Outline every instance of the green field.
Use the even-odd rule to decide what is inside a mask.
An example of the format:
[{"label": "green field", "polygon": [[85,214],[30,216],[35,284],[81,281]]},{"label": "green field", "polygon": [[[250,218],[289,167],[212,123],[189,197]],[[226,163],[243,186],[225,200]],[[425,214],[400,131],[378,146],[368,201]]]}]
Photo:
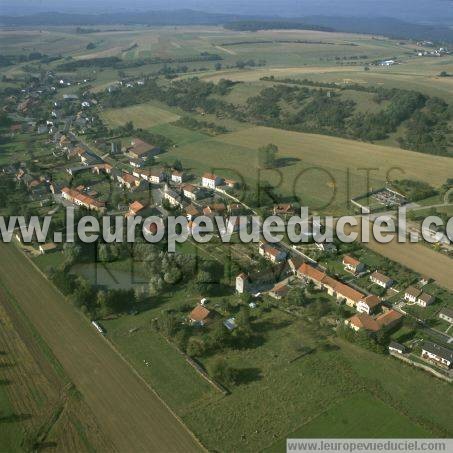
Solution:
[{"label": "green field", "polygon": [[[161,158],[171,161],[177,158],[192,171],[199,174],[208,170],[239,180],[243,180],[254,186],[260,181],[268,181],[286,196],[298,196],[302,202],[314,210],[322,210],[335,213],[344,210],[349,199],[360,194],[367,192],[367,169],[370,169],[370,188],[381,188],[387,179],[412,178],[425,181],[437,187],[444,183],[451,175],[451,164],[449,158],[440,157],[355,141],[332,137],[294,132],[262,127],[252,127],[237,132],[226,134],[207,140],[194,141],[172,150]],[[279,148],[281,163],[275,170],[258,170],[258,147],[274,142]],[[244,166],[244,160],[250,165]]]},{"label": "green field", "polygon": [[132,121],[135,128],[148,129],[159,124],[173,122],[180,118],[179,116],[156,106],[151,103],[146,103],[118,109],[108,109],[103,112],[103,116],[107,123],[111,128],[124,125],[127,121]]}]

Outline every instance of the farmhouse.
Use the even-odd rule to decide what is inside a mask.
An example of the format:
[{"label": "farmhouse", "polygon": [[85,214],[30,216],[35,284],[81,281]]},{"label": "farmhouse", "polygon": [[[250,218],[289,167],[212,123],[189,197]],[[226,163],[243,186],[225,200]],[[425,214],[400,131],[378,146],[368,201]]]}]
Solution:
[{"label": "farmhouse", "polygon": [[355,258],[348,255],[347,255],[343,257],[343,261],[342,262],[345,270],[354,274],[360,273],[361,272],[365,270],[365,265]]},{"label": "farmhouse", "polygon": [[127,214],[126,215],[127,217],[131,216],[135,216],[145,209],[145,207],[142,203],[138,201],[135,201],[129,205],[129,210]]},{"label": "farmhouse", "polygon": [[434,296],[424,292],[422,292],[419,296],[416,302],[419,305],[424,308],[433,303],[434,303],[435,299]]},{"label": "farmhouse", "polygon": [[55,243],[51,242],[49,243],[47,243],[39,245],[39,247],[38,247],[41,254],[45,254],[49,252],[51,252],[57,249],[57,245]]},{"label": "farmhouse", "polygon": [[163,192],[163,198],[169,202],[171,206],[175,207],[176,206],[182,207],[182,205],[181,196],[176,192],[167,187]]},{"label": "farmhouse", "polygon": [[149,157],[157,156],[160,152],[160,148],[154,145],[148,143],[138,138],[134,138],[131,142],[131,146],[128,151],[132,158],[143,160],[145,160]]},{"label": "farmhouse", "polygon": [[191,184],[187,184],[182,187],[183,193],[183,194],[185,197],[195,201],[196,199],[197,201],[199,191],[198,187],[195,186]]},{"label": "farmhouse", "polygon": [[153,184],[158,184],[164,181],[165,179],[165,174],[162,169],[154,169],[150,170],[136,170],[133,172],[134,176],[140,177],[145,180]]},{"label": "farmhouse", "polygon": [[394,310],[389,310],[374,318],[365,313],[360,313],[355,315],[349,319],[345,320],[345,324],[352,328],[353,330],[358,331],[363,330],[371,332],[377,332],[383,329],[389,329],[395,326],[400,322],[402,318],[402,314]]},{"label": "farmhouse", "polygon": [[268,293],[272,298],[279,300],[286,296],[288,294],[289,288],[287,281],[277,283]]},{"label": "farmhouse", "polygon": [[85,207],[85,208],[94,210],[102,213],[106,211],[105,203],[100,201],[96,200],[89,196],[81,193],[76,190],[71,189],[67,187],[64,187],[61,192],[62,198],[66,199],[76,205]]},{"label": "farmhouse", "polygon": [[451,324],[453,324],[453,310],[449,308],[443,308],[439,313],[439,318],[446,321]]},{"label": "farmhouse", "polygon": [[374,271],[370,276],[370,280],[374,283],[386,289],[390,288],[393,284],[393,280],[385,275],[377,271]]},{"label": "farmhouse", "polygon": [[260,243],[259,247],[259,251],[260,255],[271,261],[273,263],[279,263],[285,260],[287,253],[277,248],[265,243]]},{"label": "farmhouse", "polygon": [[423,345],[422,350],[421,357],[432,362],[441,367],[449,369],[452,368],[453,362],[453,351],[444,347],[428,341],[425,341]]},{"label": "farmhouse", "polygon": [[211,311],[207,309],[207,308],[200,304],[198,304],[191,312],[189,316],[189,322],[193,325],[204,326],[212,320],[212,315]]},{"label": "farmhouse", "polygon": [[421,290],[413,286],[409,286],[405,291],[404,296],[404,300],[407,300],[405,301],[416,303],[420,294],[421,294]]},{"label": "farmhouse", "polygon": [[210,173],[204,173],[202,177],[202,186],[210,189],[214,189],[218,186],[220,186],[223,182],[222,178]]},{"label": "farmhouse", "polygon": [[192,203],[185,208],[185,213],[188,220],[191,221],[195,218],[199,216],[201,213],[200,209],[194,205]]},{"label": "farmhouse", "polygon": [[145,164],[143,160],[137,159],[130,159],[129,163],[131,167],[136,168],[142,168],[144,165]]},{"label": "farmhouse", "polygon": [[406,347],[403,345],[399,343],[393,341],[389,343],[388,349],[390,353],[404,354],[406,351]]},{"label": "farmhouse", "polygon": [[327,276],[323,278],[321,283],[321,287],[327,289],[328,294],[336,298],[338,301],[343,302],[347,305],[351,307],[356,307],[359,301],[363,299],[364,295],[360,292],[349,286],[334,279]]},{"label": "farmhouse", "polygon": [[135,176],[125,172],[122,173],[122,174],[117,177],[117,179],[120,185],[129,189],[129,190],[133,190],[137,188],[141,185],[141,182],[139,178],[135,177]]},{"label": "farmhouse", "polygon": [[377,307],[381,304],[381,302],[380,298],[374,295],[369,295],[362,299],[358,302],[356,308],[358,312],[363,313],[369,314],[369,315],[375,311]]},{"label": "farmhouse", "polygon": [[293,206],[290,202],[285,204],[280,204],[274,205],[273,210],[273,215],[285,217],[286,216],[293,215],[295,211]]},{"label": "farmhouse", "polygon": [[311,281],[319,288],[321,287],[321,283],[326,274],[320,270],[307,263],[303,263],[298,269],[296,273],[298,277],[306,281]]},{"label": "farmhouse", "polygon": [[240,273],[236,278],[236,283],[235,287],[237,293],[242,294],[247,291],[249,282],[249,280],[248,276],[244,273]]},{"label": "farmhouse", "polygon": [[171,181],[176,182],[174,183],[181,184],[183,181],[185,176],[184,172],[180,171],[173,171],[171,175]]}]

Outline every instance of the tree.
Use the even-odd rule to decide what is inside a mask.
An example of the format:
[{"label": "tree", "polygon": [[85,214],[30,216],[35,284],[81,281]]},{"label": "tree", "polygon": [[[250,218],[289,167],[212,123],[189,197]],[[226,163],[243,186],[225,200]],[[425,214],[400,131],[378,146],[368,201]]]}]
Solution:
[{"label": "tree", "polygon": [[71,265],[75,263],[80,257],[82,253],[82,249],[80,245],[74,243],[70,243],[68,242],[63,245],[63,253],[67,262]]},{"label": "tree", "polygon": [[208,372],[213,378],[226,385],[234,384],[237,376],[236,370],[229,366],[227,362],[224,358],[219,357],[214,360],[208,367]]},{"label": "tree", "polygon": [[204,355],[206,351],[206,347],[205,343],[202,338],[195,337],[191,337],[188,342],[187,347],[187,354],[192,357],[200,357]]},{"label": "tree", "polygon": [[259,164],[261,168],[274,168],[276,164],[276,159],[278,151],[278,147],[274,144],[269,144],[259,148],[258,151],[259,160]]}]

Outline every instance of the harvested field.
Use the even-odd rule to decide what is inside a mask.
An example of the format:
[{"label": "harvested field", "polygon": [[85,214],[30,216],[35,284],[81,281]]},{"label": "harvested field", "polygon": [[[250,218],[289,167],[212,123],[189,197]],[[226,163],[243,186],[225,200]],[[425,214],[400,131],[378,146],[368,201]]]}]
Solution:
[{"label": "harvested field", "polygon": [[[76,386],[87,404],[95,414],[101,430],[119,451],[201,451],[202,447],[185,427],[136,373],[90,325],[86,319],[43,277],[17,248],[10,244],[2,244],[0,246],[0,281],[14,300],[49,346],[70,379]],[[21,276],[19,285],[17,276]]]}]

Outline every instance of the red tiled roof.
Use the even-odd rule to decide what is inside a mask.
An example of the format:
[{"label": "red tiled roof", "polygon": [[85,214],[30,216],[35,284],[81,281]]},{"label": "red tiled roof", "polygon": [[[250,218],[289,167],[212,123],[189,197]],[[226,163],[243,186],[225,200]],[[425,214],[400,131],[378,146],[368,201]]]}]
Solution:
[{"label": "red tiled roof", "polygon": [[326,274],[318,269],[315,268],[307,263],[303,263],[299,268],[298,271],[299,273],[319,282],[321,282],[326,275]]},{"label": "red tiled roof", "polygon": [[201,305],[197,305],[192,311],[190,314],[190,319],[194,321],[202,321],[206,320],[209,316],[210,315],[210,311],[203,306]]}]

